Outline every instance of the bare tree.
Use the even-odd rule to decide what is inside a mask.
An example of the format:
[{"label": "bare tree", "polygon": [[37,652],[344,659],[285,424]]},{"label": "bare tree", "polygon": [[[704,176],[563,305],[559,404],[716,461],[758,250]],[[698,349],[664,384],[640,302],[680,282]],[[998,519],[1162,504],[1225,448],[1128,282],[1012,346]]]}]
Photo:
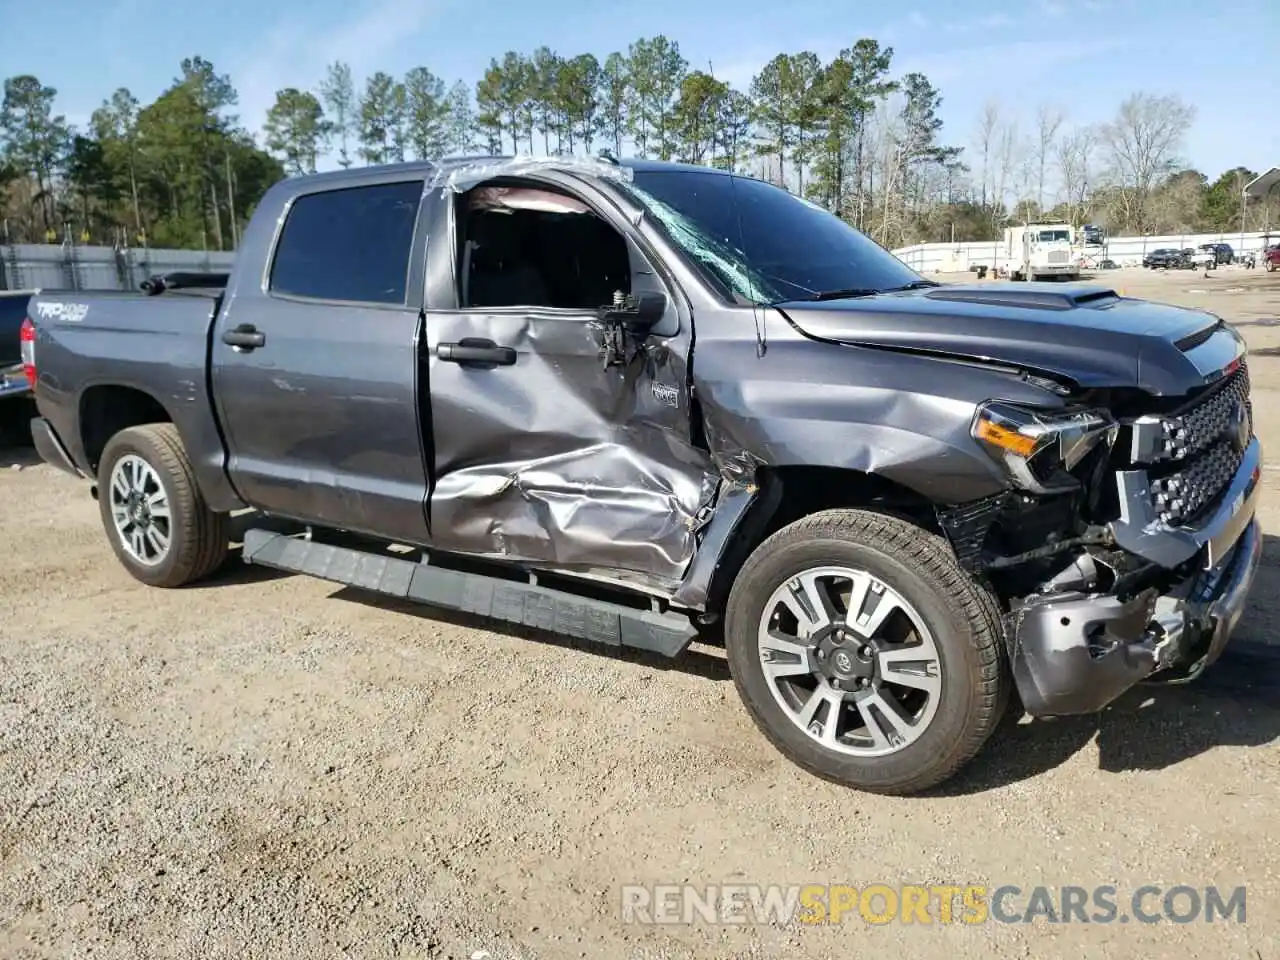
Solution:
[{"label": "bare tree", "polygon": [[1016,198],[1012,213],[1015,219],[1025,222],[1029,222],[1039,219],[1040,213],[1038,204],[1034,196],[1036,184],[1037,167],[1036,144],[1032,136],[1018,138],[1015,147],[1014,183]]},{"label": "bare tree", "polygon": [[868,128],[867,144],[872,160],[870,173],[873,178],[872,196],[877,198],[880,211],[879,223],[872,222],[871,235],[886,247],[900,244],[905,239],[905,201],[902,178],[906,133],[901,115],[901,97],[894,96],[879,101]]},{"label": "bare tree", "polygon": [[1094,170],[1095,158],[1098,142],[1098,133],[1096,127],[1086,126],[1074,130],[1060,140],[1056,147],[1061,202],[1066,206],[1069,221],[1078,226],[1084,215]]},{"label": "bare tree", "polygon": [[1049,104],[1041,104],[1037,109],[1035,138],[1033,144],[1036,179],[1036,205],[1041,212],[1044,208],[1045,196],[1046,172],[1064,117],[1061,111]]},{"label": "bare tree", "polygon": [[988,189],[992,182],[991,162],[993,152],[996,148],[996,139],[1000,123],[998,102],[990,98],[984,105],[976,126],[973,138],[973,144],[980,163],[980,195],[982,208],[986,210],[988,199]]},{"label": "bare tree", "polygon": [[1123,100],[1114,119],[1101,127],[1100,137],[1107,150],[1108,162],[1127,225],[1147,234],[1152,220],[1149,208],[1152,193],[1157,184],[1174,172],[1177,166],[1176,159],[1184,137],[1194,120],[1195,108],[1175,95],[1158,96],[1146,93],[1136,93]]},{"label": "bare tree", "polygon": [[1010,189],[1014,188],[1014,180],[1022,164],[1023,148],[1016,122],[1011,121],[1000,128],[996,151],[996,175],[992,205],[992,229],[998,229],[1000,220],[1004,217],[1004,206]]}]

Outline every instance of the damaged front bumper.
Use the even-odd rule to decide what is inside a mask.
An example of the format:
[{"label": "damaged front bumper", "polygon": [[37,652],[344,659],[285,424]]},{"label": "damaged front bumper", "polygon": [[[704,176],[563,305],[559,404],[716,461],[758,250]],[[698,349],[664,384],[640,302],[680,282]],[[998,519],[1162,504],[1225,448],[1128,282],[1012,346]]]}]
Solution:
[{"label": "damaged front bumper", "polygon": [[1153,562],[1172,567],[1179,561],[1201,555],[1205,566],[1164,592],[1152,588],[1123,599],[1111,594],[1057,593],[1026,599],[1011,615],[1009,631],[1012,673],[1025,709],[1035,717],[1096,713],[1133,686],[1145,680],[1191,681],[1220,656],[1241,616],[1261,558],[1263,535],[1255,515],[1260,488],[1261,448],[1254,439],[1214,514],[1197,529],[1159,527],[1139,506],[1141,501],[1134,495],[1126,519],[1139,521],[1144,529],[1116,536],[1120,546]]}]

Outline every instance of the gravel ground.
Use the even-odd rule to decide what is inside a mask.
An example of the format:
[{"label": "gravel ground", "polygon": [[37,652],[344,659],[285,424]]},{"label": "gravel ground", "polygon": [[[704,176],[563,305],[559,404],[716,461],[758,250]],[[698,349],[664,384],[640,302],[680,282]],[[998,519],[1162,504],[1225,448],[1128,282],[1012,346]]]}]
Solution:
[{"label": "gravel ground", "polygon": [[[1265,564],[1237,640],[1210,674],[1191,688],[1143,690],[1092,719],[1008,724],[966,773],[935,795],[905,801],[856,794],[806,776],[781,759],[748,722],[718,653],[696,649],[675,664],[598,652],[421,608],[388,604],[327,583],[233,566],[211,585],[168,593],[135,584],[112,559],[87,490],[17,445],[0,450],[0,919],[0,957],[225,957],[852,957],[858,948],[923,957],[1231,957],[1267,960],[1280,956],[1280,595],[1280,542],[1269,536]],[[1121,905],[1140,884],[1248,887],[1248,923],[866,925],[860,918],[825,927],[624,925],[620,917],[620,884],[701,883],[1118,885]],[[1206,307],[1240,323],[1251,344],[1259,430],[1269,447],[1264,527],[1280,532],[1276,453],[1280,446],[1280,279],[1226,268],[1207,276],[1122,270],[1102,276],[1129,294]]]}]

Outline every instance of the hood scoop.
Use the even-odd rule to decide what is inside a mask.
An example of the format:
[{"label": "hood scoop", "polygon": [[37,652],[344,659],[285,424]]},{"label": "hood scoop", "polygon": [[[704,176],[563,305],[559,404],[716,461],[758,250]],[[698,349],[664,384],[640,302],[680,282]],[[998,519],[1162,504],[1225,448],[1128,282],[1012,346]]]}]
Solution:
[{"label": "hood scoop", "polygon": [[1058,311],[1100,307],[1117,301],[1119,297],[1113,289],[1099,285],[1065,287],[1056,283],[1011,283],[1006,284],[948,285],[931,289],[923,295],[930,300],[949,302],[960,302],[998,306]]}]

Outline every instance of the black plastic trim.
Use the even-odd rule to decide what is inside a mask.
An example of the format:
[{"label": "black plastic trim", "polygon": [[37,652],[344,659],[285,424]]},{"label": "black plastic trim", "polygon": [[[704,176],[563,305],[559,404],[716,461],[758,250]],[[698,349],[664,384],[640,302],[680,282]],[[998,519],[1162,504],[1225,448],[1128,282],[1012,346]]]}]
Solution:
[{"label": "black plastic trim", "polygon": [[309,575],[395,597],[478,615],[616,647],[627,647],[675,657],[682,653],[697,633],[686,615],[638,609],[544,587],[533,582],[521,582],[450,569],[296,537],[256,527],[245,532],[242,555],[246,562]]},{"label": "black plastic trim", "polygon": [[71,456],[47,420],[42,417],[35,417],[29,423],[35,449],[44,461],[65,472],[82,479],[86,478],[86,474],[76,466]]}]

